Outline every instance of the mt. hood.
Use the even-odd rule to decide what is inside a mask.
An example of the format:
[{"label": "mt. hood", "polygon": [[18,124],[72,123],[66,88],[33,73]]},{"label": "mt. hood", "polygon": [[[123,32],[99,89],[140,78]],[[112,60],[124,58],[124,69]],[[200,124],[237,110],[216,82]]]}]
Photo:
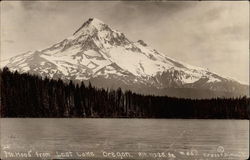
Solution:
[{"label": "mt. hood", "polygon": [[43,50],[31,51],[24,53],[1,62],[1,66],[7,66],[10,70],[25,73],[27,72],[45,77],[56,79],[60,78],[66,81],[72,80],[77,83],[82,81],[87,83],[90,82],[93,86],[108,88],[120,88],[146,94],[164,95],[189,98],[207,98],[220,96],[227,97],[239,96],[244,95],[248,95],[248,86],[242,84],[232,79],[226,78],[202,68],[193,66],[179,62],[163,54],[152,48],[143,41],[132,42],[122,33],[112,29],[106,24],[96,18],[92,18],[87,21],[71,36]]}]

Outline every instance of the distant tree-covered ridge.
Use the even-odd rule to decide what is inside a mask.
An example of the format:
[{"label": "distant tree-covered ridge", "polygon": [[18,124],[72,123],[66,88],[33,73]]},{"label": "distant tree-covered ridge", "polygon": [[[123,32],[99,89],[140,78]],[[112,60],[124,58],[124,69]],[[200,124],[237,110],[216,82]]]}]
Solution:
[{"label": "distant tree-covered ridge", "polygon": [[27,73],[23,74],[9,71],[8,68],[4,68],[0,72],[1,98],[0,96],[1,108],[0,107],[1,117],[78,117],[76,118],[85,117],[120,118],[124,117],[133,118],[187,118],[236,119],[249,119],[249,115],[250,99],[246,97],[230,98],[199,99],[186,99],[163,96],[143,95],[134,93],[130,91],[122,91],[120,88],[116,90],[110,89],[102,89],[93,87],[90,82],[87,86],[83,83],[79,84],[74,84],[71,80],[68,84],[60,80],[55,80],[46,78],[42,79],[40,76],[31,75]]}]

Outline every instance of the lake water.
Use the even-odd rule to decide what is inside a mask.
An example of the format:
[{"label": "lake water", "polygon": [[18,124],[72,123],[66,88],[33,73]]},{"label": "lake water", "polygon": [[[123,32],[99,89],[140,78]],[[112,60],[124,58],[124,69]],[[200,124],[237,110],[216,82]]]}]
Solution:
[{"label": "lake water", "polygon": [[57,159],[59,158],[72,159],[144,159],[151,160],[156,159],[173,160],[192,159],[197,160],[232,159],[239,160],[247,159],[249,154],[249,121],[245,120],[206,120],[152,119],[5,119],[1,118],[1,158],[4,159],[35,159]]}]

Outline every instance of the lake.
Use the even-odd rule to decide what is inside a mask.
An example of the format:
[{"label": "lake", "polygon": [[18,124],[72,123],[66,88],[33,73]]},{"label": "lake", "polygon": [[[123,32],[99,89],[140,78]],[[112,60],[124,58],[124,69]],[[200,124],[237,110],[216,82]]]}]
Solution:
[{"label": "lake", "polygon": [[249,154],[249,120],[193,120],[171,119],[38,119],[33,119],[29,118],[25,119],[12,118],[14,119],[1,118],[1,158],[4,159],[89,159],[144,159],[151,160],[155,159],[174,160],[190,159],[199,160],[229,159],[242,160],[247,159]]}]

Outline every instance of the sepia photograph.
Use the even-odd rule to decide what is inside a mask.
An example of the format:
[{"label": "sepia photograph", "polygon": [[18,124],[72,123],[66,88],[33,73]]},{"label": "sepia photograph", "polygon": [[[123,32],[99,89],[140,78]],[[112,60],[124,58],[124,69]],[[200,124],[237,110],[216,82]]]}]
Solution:
[{"label": "sepia photograph", "polygon": [[245,160],[249,158],[249,130],[250,108],[249,81],[249,1],[166,1],[143,0],[99,1],[93,0],[85,1],[0,1],[1,6],[0,75],[0,159],[5,160],[58,160],[62,159],[71,160]]}]

